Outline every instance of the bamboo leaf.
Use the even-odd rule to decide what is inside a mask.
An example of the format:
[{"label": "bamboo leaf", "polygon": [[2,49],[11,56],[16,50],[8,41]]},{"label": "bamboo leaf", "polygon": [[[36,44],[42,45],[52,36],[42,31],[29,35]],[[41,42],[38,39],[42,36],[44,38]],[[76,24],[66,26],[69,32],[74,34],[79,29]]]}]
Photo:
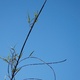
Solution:
[{"label": "bamboo leaf", "polygon": [[[38,11],[34,13],[34,17],[37,18],[38,14]],[[37,20],[36,21],[37,23]]]},{"label": "bamboo leaf", "polygon": [[8,59],[0,57],[0,59],[1,59],[6,62],[9,63]]}]

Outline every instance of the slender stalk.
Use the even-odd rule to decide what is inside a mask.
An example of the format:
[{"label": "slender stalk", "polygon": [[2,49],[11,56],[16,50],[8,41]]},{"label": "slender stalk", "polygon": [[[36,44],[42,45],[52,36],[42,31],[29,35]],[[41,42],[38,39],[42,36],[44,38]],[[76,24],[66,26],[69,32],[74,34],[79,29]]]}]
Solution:
[{"label": "slender stalk", "polygon": [[[52,71],[54,75],[54,80],[56,80],[56,75],[54,70],[52,66],[51,66],[41,59],[37,57],[29,57],[35,59],[36,59],[44,63],[40,63],[42,66],[42,64],[46,64]],[[28,64],[30,65],[25,65],[19,68],[22,68],[26,66],[33,65],[38,65],[36,64]]]},{"label": "slender stalk", "polygon": [[14,68],[14,70],[12,74],[12,76],[10,80],[13,80],[15,75],[16,70],[19,63],[19,61],[21,57],[26,43],[31,33],[34,26],[36,22],[36,21],[41,13],[47,1],[48,0],[45,0],[45,1],[42,6],[37,16],[34,20],[28,33],[22,47],[20,53],[16,64]]}]

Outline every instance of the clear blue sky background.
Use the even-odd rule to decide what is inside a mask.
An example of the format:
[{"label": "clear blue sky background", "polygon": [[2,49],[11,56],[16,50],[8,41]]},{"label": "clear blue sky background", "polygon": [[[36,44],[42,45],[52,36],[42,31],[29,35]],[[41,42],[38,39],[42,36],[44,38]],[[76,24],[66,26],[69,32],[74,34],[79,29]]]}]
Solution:
[{"label": "clear blue sky background", "polygon": [[[56,73],[57,80],[80,80],[80,0],[48,0],[46,5],[37,22],[29,38],[28,42],[25,47],[23,54],[23,57],[27,57],[33,50],[35,51],[33,55],[34,56],[36,56],[42,59],[47,62],[53,62],[62,60],[67,59],[67,61],[63,63],[59,64],[55,64],[51,65],[54,69]],[[35,12],[39,10],[44,1],[45,0],[0,0],[0,56],[5,57],[10,53],[10,48],[16,45],[16,52],[19,53],[24,40],[29,29],[29,25],[27,22],[27,14],[29,13],[31,17],[33,17]],[[41,78],[44,80],[54,80],[54,77],[52,71],[46,66],[31,66],[23,69],[22,70],[17,76],[16,80],[22,80],[26,78],[31,77]],[[7,64],[1,60],[0,61],[0,80],[4,80],[4,77],[7,73]],[[22,63],[25,64],[36,60],[31,59],[28,62],[26,59],[26,61]]]}]

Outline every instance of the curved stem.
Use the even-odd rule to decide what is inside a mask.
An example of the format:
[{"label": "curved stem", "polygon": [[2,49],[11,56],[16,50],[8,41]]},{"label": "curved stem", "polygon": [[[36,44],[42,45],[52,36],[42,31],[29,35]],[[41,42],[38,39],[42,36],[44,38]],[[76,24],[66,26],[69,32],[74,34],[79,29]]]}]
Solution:
[{"label": "curved stem", "polygon": [[[44,63],[40,63],[42,64],[46,64],[52,71],[54,75],[54,80],[56,80],[56,75],[54,69],[47,63],[41,59],[37,57],[28,57],[30,58],[27,57],[26,59],[33,58],[38,60]],[[21,67],[20,68],[26,67],[27,66],[36,65],[38,64],[26,64],[28,65],[24,65]]]}]

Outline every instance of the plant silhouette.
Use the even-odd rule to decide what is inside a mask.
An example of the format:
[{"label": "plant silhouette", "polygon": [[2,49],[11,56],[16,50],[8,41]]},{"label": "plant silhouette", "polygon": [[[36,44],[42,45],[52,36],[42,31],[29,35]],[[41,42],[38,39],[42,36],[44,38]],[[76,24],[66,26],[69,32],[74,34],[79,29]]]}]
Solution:
[{"label": "plant silhouette", "polygon": [[[37,12],[34,16],[33,20],[31,21],[29,14],[28,15],[28,21],[30,28],[30,29],[27,35],[26,34],[26,39],[25,39],[19,54],[16,53],[15,48],[16,47],[11,48],[11,54],[6,57],[8,58],[4,58],[0,57],[0,59],[4,60],[8,65],[7,70],[8,75],[7,75],[9,79],[10,80],[16,80],[16,77],[14,76],[18,75],[16,74],[20,72],[19,71],[23,68],[27,66],[32,66],[43,65],[47,65],[52,71],[54,76],[54,80],[56,80],[56,76],[55,72],[53,68],[50,64],[54,64],[61,63],[66,61],[66,59],[56,62],[46,62],[43,60],[37,57],[33,57],[32,54],[35,52],[33,51],[31,52],[28,57],[26,57],[23,59],[22,60],[23,52],[24,48],[32,31],[36,22],[38,19],[47,1],[48,0],[45,0],[40,9],[39,12]],[[32,64],[31,62],[31,64],[27,64],[20,66],[18,66],[20,63],[27,59],[30,59],[31,58],[41,61],[41,63],[36,63]],[[43,79],[35,78],[27,78],[25,79],[23,80],[41,80]]]}]

